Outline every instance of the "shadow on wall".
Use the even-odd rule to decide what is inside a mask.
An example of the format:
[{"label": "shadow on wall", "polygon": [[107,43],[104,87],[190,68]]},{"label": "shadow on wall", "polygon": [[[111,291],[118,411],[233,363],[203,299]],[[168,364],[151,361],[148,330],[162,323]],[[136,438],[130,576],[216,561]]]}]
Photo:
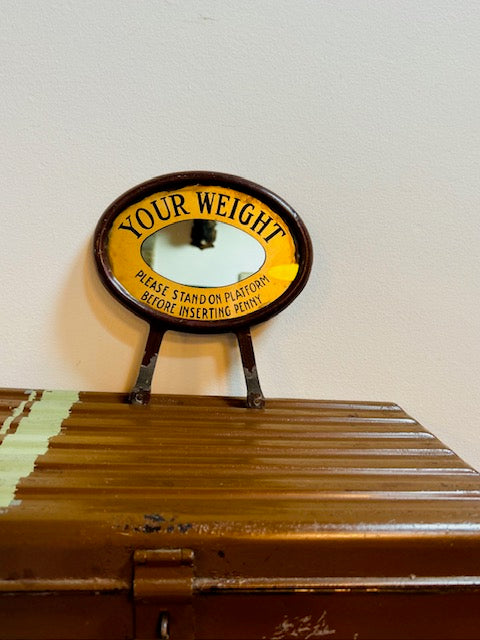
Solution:
[{"label": "shadow on wall", "polygon": [[[56,316],[57,343],[64,359],[71,364],[73,374],[78,376],[82,390],[128,392],[134,384],[148,332],[147,324],[126,309],[109,294],[100,281],[95,266],[90,242],[81,252],[72,267],[59,298]],[[241,363],[235,337],[230,334],[201,336],[169,331],[165,336],[160,352],[152,387],[153,393],[164,393],[226,395],[243,395],[245,391]]]}]

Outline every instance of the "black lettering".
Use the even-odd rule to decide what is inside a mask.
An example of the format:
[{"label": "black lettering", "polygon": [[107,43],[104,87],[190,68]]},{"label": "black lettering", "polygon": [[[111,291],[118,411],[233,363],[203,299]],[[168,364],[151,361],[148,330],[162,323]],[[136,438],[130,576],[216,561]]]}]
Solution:
[{"label": "black lettering", "polygon": [[246,297],[246,294],[244,286],[240,287],[236,290],[236,299],[238,299],[240,297]]},{"label": "black lettering", "polygon": [[[158,207],[157,202],[156,200],[152,201],[150,201],[157,215],[160,220],[165,221],[169,219],[171,215],[167,205],[167,214],[163,215]],[[165,198],[161,198],[164,202],[165,205]]]},{"label": "black lettering", "polygon": [[224,217],[226,216],[226,212],[221,212],[221,211],[225,206],[225,200],[230,200],[230,196],[229,196],[225,194],[218,194],[217,206],[216,215],[220,217]]},{"label": "black lettering", "polygon": [[[139,208],[136,212],[136,218],[139,225],[144,229],[150,229],[152,228],[154,224],[154,220],[153,216],[147,209],[143,208]],[[147,224],[141,219],[140,212],[144,212],[147,216],[150,223],[150,225]]]},{"label": "black lettering", "polygon": [[261,211],[260,213],[253,224],[252,225],[250,230],[255,231],[257,226],[260,222],[261,228],[256,234],[261,235],[272,220],[273,219],[269,216],[268,215],[267,219],[264,219],[265,212]]},{"label": "black lettering", "polygon": [[[211,214],[215,194],[208,192],[196,192],[199,206],[200,213],[203,213],[205,208],[208,214]],[[203,195],[203,200],[202,198]]]},{"label": "black lettering", "polygon": [[136,230],[133,226],[131,222],[131,217],[130,215],[125,219],[127,220],[129,224],[127,226],[124,221],[123,223],[119,225],[118,229],[123,229],[131,231],[137,237],[135,238],[140,238],[142,234]]},{"label": "black lettering", "polygon": [[174,214],[176,218],[180,216],[179,209],[184,215],[188,215],[191,213],[186,210],[183,206],[185,200],[182,194],[174,194],[169,196],[173,205],[174,209]]},{"label": "black lettering", "polygon": [[209,304],[213,305],[214,304],[221,304],[221,294],[209,294],[208,299]]},{"label": "black lettering", "polygon": [[231,219],[234,219],[235,213],[238,206],[239,200],[238,198],[234,198],[234,203],[228,217]]},{"label": "black lettering", "polygon": [[276,228],[277,227],[270,235],[265,238],[265,241],[268,242],[279,233],[281,232],[282,236],[286,236],[286,232],[282,229],[278,223],[275,223]]},{"label": "black lettering", "polygon": [[244,205],[240,211],[239,216],[239,220],[242,225],[248,225],[253,215],[253,211],[247,211],[248,208],[254,209],[254,205],[250,203]]},{"label": "black lettering", "polygon": [[161,198],[161,199],[164,204],[165,208],[166,208],[169,215],[170,216],[171,214],[167,199],[166,198],[165,196]]}]

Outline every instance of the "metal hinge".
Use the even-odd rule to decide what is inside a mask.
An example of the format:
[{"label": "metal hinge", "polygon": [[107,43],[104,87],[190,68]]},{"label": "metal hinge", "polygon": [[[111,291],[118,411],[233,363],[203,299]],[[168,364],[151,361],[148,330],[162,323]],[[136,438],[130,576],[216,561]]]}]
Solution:
[{"label": "metal hinge", "polygon": [[134,584],[133,589],[135,605],[135,630],[137,639],[188,640],[194,640],[193,591],[193,551],[189,549],[157,549],[155,550],[138,550],[134,552]]}]

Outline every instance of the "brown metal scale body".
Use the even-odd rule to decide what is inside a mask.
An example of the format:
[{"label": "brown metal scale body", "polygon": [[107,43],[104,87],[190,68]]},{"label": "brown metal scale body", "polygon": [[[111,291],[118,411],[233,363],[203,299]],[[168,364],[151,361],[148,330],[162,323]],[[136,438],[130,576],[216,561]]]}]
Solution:
[{"label": "brown metal scale body", "polygon": [[[169,638],[175,640],[309,640],[328,637],[338,640],[471,640],[480,638],[480,476],[394,403],[267,399],[262,410],[239,398],[150,395],[148,379],[139,403],[134,394],[49,392],[16,390],[0,390],[0,640],[77,640]],[[285,252],[280,251],[280,264],[265,262],[269,270],[248,276],[242,287],[285,279],[292,269],[285,267]],[[300,278],[275,289],[272,303],[277,311],[302,289],[309,266]],[[249,325],[273,311],[268,305],[236,318],[230,330],[245,332]],[[270,237],[278,223],[263,212],[248,220],[255,234],[263,223]],[[177,318],[150,316],[153,333],[175,327]],[[117,270],[117,287],[138,301],[144,294],[131,293],[128,276]],[[119,223],[136,229],[129,204],[119,207],[127,214]],[[187,195],[171,202],[191,213]],[[151,220],[144,212],[137,218],[147,227]],[[126,228],[124,236],[133,243],[137,235]],[[144,285],[151,275],[133,276]],[[228,324],[212,327],[208,330],[228,330]],[[115,272],[115,252],[109,254]]]},{"label": "brown metal scale body", "polygon": [[[170,639],[247,640],[333,637],[337,639],[477,639],[480,626],[480,476],[395,405],[297,400],[268,400],[264,411],[248,410],[240,399],[154,396],[147,407],[131,406],[126,395],[83,393],[62,424],[59,435],[50,439],[48,451],[37,459],[34,471],[18,483],[14,503],[0,513],[0,639],[63,639],[161,638],[162,619],[167,621]],[[23,392],[3,391],[0,396],[3,419],[26,397]],[[17,420],[29,413],[28,404]]]}]

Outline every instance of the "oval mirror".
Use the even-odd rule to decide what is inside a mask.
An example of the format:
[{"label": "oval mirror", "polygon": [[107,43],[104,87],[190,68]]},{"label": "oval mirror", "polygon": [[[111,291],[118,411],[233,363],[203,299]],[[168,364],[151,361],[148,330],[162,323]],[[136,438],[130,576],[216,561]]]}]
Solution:
[{"label": "oval mirror", "polygon": [[310,238],[301,220],[290,206],[269,190],[238,177],[213,172],[187,172],[160,176],[131,189],[108,207],[98,224],[95,235],[95,258],[100,275],[106,287],[128,308],[151,323],[169,329],[197,332],[215,332],[234,331],[260,322],[284,309],[302,290],[309,275],[312,259]]},{"label": "oval mirror", "polygon": [[158,230],[146,238],[141,246],[141,255],[146,264],[152,268],[155,273],[178,284],[201,288],[212,287],[222,287],[240,282],[260,270],[265,260],[265,249],[257,240],[246,232],[224,222],[206,221],[197,218],[192,220],[184,220]]}]

